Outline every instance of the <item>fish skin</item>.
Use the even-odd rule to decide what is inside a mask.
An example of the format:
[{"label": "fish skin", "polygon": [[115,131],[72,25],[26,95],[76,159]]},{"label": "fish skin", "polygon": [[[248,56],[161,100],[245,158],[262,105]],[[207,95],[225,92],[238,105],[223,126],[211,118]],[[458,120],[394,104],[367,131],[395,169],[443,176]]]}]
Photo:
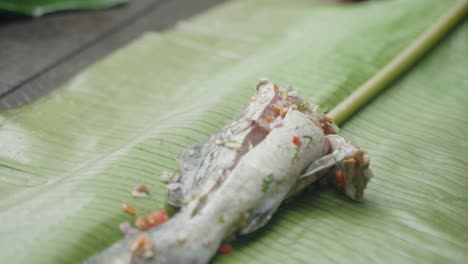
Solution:
[{"label": "fish skin", "polygon": [[[323,178],[333,184],[335,177],[334,172],[338,169],[345,171],[359,171],[359,176],[345,174],[345,186],[343,192],[353,199],[361,200],[362,191],[372,174],[368,168],[368,158],[360,149],[336,135],[326,135],[318,122],[325,116],[316,110],[306,113],[291,107],[284,116],[281,127],[272,129],[257,145],[250,147],[258,130],[253,125],[238,133],[234,129],[240,122],[260,122],[267,112],[272,110],[268,106],[278,100],[274,84],[268,81],[262,81],[257,88],[257,100],[250,103],[232,123],[210,137],[186,150],[180,157],[181,169],[176,173],[169,187],[169,204],[180,207],[180,211],[166,223],[147,231],[148,238],[154,242],[154,256],[148,259],[132,254],[128,249],[136,236],[127,238],[89,259],[84,263],[208,263],[224,240],[235,234],[246,234],[254,231],[267,224],[282,202],[290,196],[298,194],[307,186]],[[232,148],[218,142],[226,139],[238,142],[239,148]],[[302,140],[300,144],[295,144],[292,137],[298,137]],[[348,159],[357,156],[357,162],[351,164]],[[309,143],[305,138],[312,138]],[[354,187],[359,184],[359,189]]]},{"label": "fish skin", "polygon": [[235,118],[233,122],[205,140],[185,150],[179,158],[180,164],[180,169],[176,172],[169,188],[168,203],[175,207],[181,207],[183,198],[187,198],[190,192],[193,195],[202,192],[204,187],[211,186],[217,178],[223,176],[221,170],[228,170],[233,166],[240,155],[237,150],[227,148],[222,145],[216,143],[217,140],[224,140],[237,141],[242,145],[252,132],[252,127],[248,127],[239,133],[235,133],[232,131],[240,122],[257,122],[274,99],[278,100],[272,83],[257,87],[257,100],[250,102],[246,108]]}]

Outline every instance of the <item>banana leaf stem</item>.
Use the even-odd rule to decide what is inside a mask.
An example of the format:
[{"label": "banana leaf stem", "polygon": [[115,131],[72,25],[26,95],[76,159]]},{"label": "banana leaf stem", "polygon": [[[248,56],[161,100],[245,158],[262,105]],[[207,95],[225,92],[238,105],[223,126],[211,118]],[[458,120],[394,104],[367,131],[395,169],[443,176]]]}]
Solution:
[{"label": "banana leaf stem", "polygon": [[386,87],[389,83],[393,81],[406,71],[413,65],[453,28],[465,17],[468,11],[468,0],[457,0],[449,10],[415,40],[406,48],[379,71],[344,100],[332,109],[328,114],[337,124],[341,124],[350,117]]}]

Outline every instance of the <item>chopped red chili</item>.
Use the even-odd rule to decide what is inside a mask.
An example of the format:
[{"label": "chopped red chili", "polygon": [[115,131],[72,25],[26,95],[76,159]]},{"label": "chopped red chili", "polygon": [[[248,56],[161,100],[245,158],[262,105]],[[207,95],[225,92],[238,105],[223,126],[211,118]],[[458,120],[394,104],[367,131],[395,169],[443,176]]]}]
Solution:
[{"label": "chopped red chili", "polygon": [[169,217],[167,212],[165,209],[161,209],[161,210],[149,213],[146,217],[147,219],[147,223],[145,227],[145,230],[155,227],[167,221],[168,221]]},{"label": "chopped red chili", "polygon": [[298,137],[300,136],[294,136],[292,140],[292,141],[295,145],[300,146],[301,142],[300,138]]},{"label": "chopped red chili", "polygon": [[230,254],[233,250],[232,246],[229,244],[223,244],[225,245],[221,245],[218,249],[218,252],[222,254]]},{"label": "chopped red chili", "polygon": [[148,213],[146,216],[142,217],[141,216],[136,218],[135,221],[135,225],[138,229],[143,230],[147,230],[151,228],[155,227],[167,221],[168,221],[169,217],[167,212],[165,209],[161,209],[161,210],[153,212]]},{"label": "chopped red chili", "polygon": [[345,176],[341,169],[337,169],[336,171],[335,180],[335,184],[337,188],[340,192],[344,192],[345,190]]}]

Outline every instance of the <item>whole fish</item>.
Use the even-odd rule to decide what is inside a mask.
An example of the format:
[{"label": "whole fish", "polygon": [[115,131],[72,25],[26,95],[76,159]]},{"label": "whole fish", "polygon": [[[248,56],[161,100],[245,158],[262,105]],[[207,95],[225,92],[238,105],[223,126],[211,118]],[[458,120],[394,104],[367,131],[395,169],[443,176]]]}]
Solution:
[{"label": "whole fish", "polygon": [[335,134],[339,131],[337,126],[319,110],[317,105],[310,104],[298,97],[296,91],[288,87],[280,87],[267,80],[261,80],[257,86],[257,93],[251,99],[249,104],[233,122],[205,140],[185,150],[180,157],[180,169],[175,173],[168,187],[168,203],[173,206],[180,207],[180,211],[167,222],[146,232],[129,237],[87,260],[86,263],[207,263],[216,253],[221,244],[237,235],[248,234],[264,226],[270,219],[284,200],[298,193],[311,184],[318,181],[330,183],[353,200],[361,200],[365,189],[372,175],[369,165],[369,159],[366,152]]}]

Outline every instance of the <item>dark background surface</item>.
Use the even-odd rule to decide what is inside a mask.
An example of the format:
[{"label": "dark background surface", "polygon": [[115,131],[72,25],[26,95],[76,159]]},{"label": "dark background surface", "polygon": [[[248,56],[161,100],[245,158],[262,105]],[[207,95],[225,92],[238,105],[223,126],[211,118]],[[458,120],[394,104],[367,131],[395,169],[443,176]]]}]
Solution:
[{"label": "dark background surface", "polygon": [[0,110],[18,107],[33,100],[59,86],[85,67],[138,37],[148,31],[161,31],[173,25],[178,21],[202,12],[225,0],[137,0],[111,9],[96,11],[78,11],[62,12],[49,15],[36,19],[15,16],[7,13],[0,13]]}]

